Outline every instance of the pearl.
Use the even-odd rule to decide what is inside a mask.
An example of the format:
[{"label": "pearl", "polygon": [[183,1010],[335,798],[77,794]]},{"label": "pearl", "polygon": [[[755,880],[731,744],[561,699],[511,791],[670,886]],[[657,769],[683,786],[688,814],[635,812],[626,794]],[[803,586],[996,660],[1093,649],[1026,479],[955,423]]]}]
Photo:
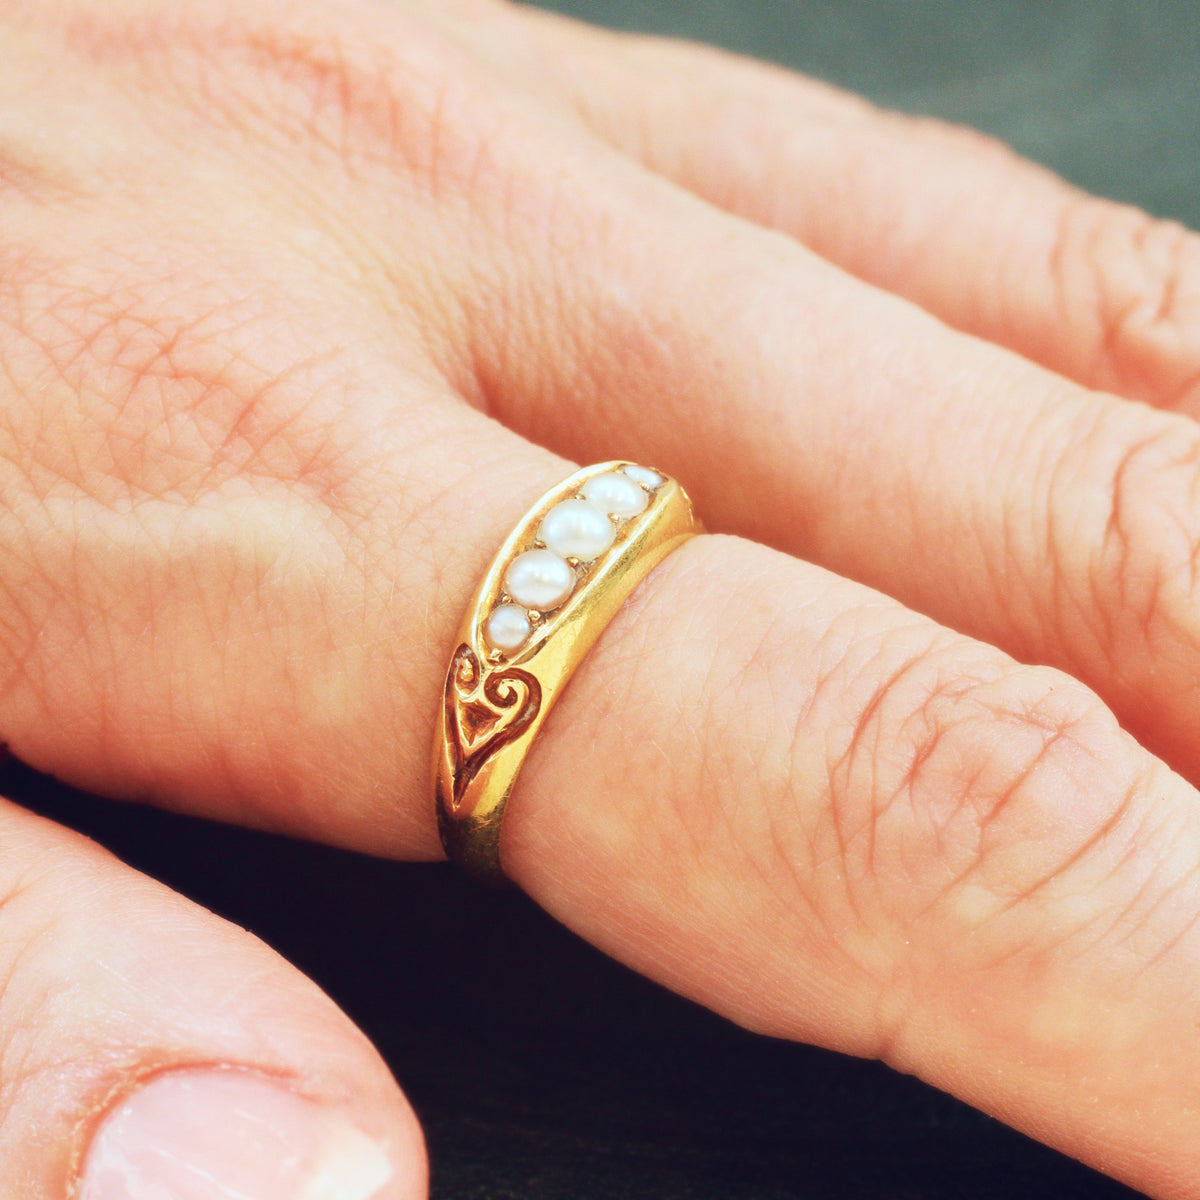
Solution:
[{"label": "pearl", "polygon": [[623,469],[625,474],[652,492],[664,483],[664,477],[649,468],[635,464],[628,464]]},{"label": "pearl", "polygon": [[530,620],[524,609],[517,605],[505,604],[496,607],[490,614],[485,625],[484,634],[489,645],[502,651],[512,651],[518,649],[528,638],[532,629]]},{"label": "pearl", "polygon": [[521,554],[510,563],[504,575],[505,588],[514,601],[528,608],[543,611],[554,609],[570,596],[576,581],[575,572],[563,558],[549,550],[535,549]]},{"label": "pearl", "polygon": [[603,510],[588,500],[571,499],[558,503],[546,514],[539,527],[537,537],[553,552],[565,558],[575,558],[582,561],[594,560],[610,548],[615,536],[615,527]]},{"label": "pearl", "polygon": [[623,474],[612,472],[607,472],[590,478],[581,489],[583,495],[605,513],[619,517],[632,517],[642,512],[650,501],[647,493],[630,478]]}]

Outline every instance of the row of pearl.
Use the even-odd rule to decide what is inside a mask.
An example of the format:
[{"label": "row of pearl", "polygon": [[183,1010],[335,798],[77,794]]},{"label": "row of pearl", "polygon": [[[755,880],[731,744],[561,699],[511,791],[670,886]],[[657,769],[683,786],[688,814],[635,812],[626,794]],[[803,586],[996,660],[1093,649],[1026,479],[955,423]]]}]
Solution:
[{"label": "row of pearl", "polygon": [[663,484],[663,477],[650,469],[630,463],[617,472],[606,472],[586,480],[577,497],[559,502],[544,517],[535,534],[540,546],[520,553],[507,567],[503,580],[506,599],[492,610],[484,625],[484,635],[490,648],[509,654],[521,648],[531,635],[535,619],[530,616],[555,610],[569,598],[577,582],[576,565],[595,561],[613,545],[617,530],[616,522],[639,515],[649,503],[651,493]]}]

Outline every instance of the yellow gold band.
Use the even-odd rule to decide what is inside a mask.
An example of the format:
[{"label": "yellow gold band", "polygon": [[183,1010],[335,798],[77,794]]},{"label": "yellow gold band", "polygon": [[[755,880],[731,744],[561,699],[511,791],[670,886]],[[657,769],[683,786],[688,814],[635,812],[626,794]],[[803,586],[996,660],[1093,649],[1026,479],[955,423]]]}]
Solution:
[{"label": "yellow gold band", "polygon": [[527,752],[557,696],[597,638],[636,586],[675,548],[702,529],[681,486],[660,472],[617,460],[580,469],[542,497],[503,544],[467,609],[447,674],[435,741],[433,770],[439,832],[448,856],[477,878],[501,882],[500,835],[504,810]]}]

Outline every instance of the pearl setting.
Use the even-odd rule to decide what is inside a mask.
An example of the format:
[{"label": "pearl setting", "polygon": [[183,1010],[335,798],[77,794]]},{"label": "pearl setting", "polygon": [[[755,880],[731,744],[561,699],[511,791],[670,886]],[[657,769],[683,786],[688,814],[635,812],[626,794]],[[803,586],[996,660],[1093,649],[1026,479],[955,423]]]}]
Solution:
[{"label": "pearl setting", "polygon": [[576,580],[574,569],[559,555],[547,549],[531,549],[521,554],[510,563],[504,575],[505,589],[514,602],[527,608],[542,611],[553,610],[563,603],[573,591]]},{"label": "pearl setting", "polygon": [[547,624],[547,615],[562,607],[613,547],[623,540],[632,521],[646,510],[667,478],[652,469],[626,463],[617,470],[610,468],[586,479],[575,494],[559,498],[540,518],[525,540],[525,544],[504,567],[500,595],[482,623],[481,633],[493,661],[518,654]]},{"label": "pearl setting", "polygon": [[515,604],[502,604],[493,609],[485,624],[485,638],[492,648],[502,651],[510,651],[518,649],[528,638],[532,630],[532,623],[525,609]]},{"label": "pearl setting", "polygon": [[582,487],[581,494],[604,512],[615,517],[626,518],[638,515],[646,508],[650,498],[649,494],[628,473],[606,472],[592,477]]},{"label": "pearl setting", "polygon": [[546,515],[538,527],[538,537],[548,549],[565,558],[574,558],[580,561],[593,561],[612,546],[617,530],[603,510],[587,499],[570,499],[558,503]]}]

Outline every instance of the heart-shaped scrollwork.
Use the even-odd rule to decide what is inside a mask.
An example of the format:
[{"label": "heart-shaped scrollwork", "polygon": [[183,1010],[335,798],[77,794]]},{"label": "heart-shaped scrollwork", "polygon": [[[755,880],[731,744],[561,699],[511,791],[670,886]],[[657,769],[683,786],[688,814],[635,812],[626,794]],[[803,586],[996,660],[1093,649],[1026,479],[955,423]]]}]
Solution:
[{"label": "heart-shaped scrollwork", "polygon": [[453,770],[452,808],[457,812],[467,789],[486,761],[525,731],[536,717],[541,707],[541,685],[535,676],[518,668],[487,669],[468,645],[461,645],[455,653],[447,679],[444,700],[446,726],[451,735]]}]

